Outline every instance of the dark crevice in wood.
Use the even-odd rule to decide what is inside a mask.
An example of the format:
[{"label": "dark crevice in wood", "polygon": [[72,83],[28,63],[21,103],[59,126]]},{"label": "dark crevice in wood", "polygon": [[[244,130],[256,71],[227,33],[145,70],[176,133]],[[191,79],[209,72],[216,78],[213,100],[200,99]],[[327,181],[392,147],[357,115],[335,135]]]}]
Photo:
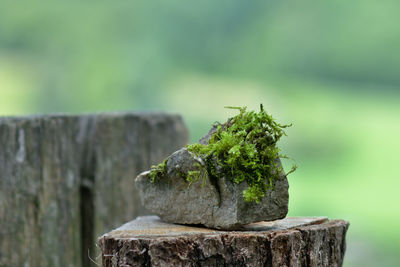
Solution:
[{"label": "dark crevice in wood", "polygon": [[80,228],[82,266],[94,266],[89,256],[95,251],[95,234],[94,225],[95,221],[94,186],[95,181],[96,159],[93,147],[93,138],[95,130],[95,117],[87,117],[80,120],[80,134],[79,138],[81,143],[80,163],[80,187],[79,185],[80,193]]},{"label": "dark crevice in wood", "polygon": [[94,231],[93,227],[94,221],[94,212],[93,194],[92,190],[82,185],[81,184],[80,191],[80,197],[81,203],[80,201],[81,224],[81,234],[82,262],[82,266],[90,266],[91,262],[89,258],[89,254],[94,251],[94,242],[95,244],[94,235]]},{"label": "dark crevice in wood", "polygon": [[264,264],[264,266],[268,267],[272,267],[272,256],[271,243],[268,239],[267,237],[265,240],[265,245],[266,261],[262,264]]}]

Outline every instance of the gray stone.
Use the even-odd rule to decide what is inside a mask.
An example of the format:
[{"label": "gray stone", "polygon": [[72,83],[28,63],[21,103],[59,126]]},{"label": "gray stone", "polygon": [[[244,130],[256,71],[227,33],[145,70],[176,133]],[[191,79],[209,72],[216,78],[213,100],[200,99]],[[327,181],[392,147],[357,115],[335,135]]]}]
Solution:
[{"label": "gray stone", "polygon": [[165,223],[155,216],[147,216],[138,218],[102,236],[98,242],[102,252],[102,267],[157,266],[278,266],[342,266],[344,256],[346,248],[345,238],[349,223],[342,220],[329,220],[323,217],[297,217],[267,222],[262,222],[246,225],[238,231],[224,231],[192,226],[186,226]]},{"label": "gray stone", "polygon": [[[217,178],[209,177],[203,169],[198,166],[203,164],[201,159],[197,158],[184,147],[171,155],[167,161],[166,175],[153,183],[150,181],[149,172],[145,172],[139,175],[136,179],[136,184],[140,192],[142,202],[145,207],[159,216],[166,222],[185,224],[199,224],[218,229],[236,229],[246,224],[254,222],[280,219],[285,217],[288,211],[288,183],[284,172],[274,181],[272,190],[268,190],[265,196],[259,203],[251,202],[245,202],[242,193],[247,187],[246,183],[235,184],[229,177]],[[200,169],[205,177],[200,177],[199,180],[189,185],[186,179],[187,172]]]}]

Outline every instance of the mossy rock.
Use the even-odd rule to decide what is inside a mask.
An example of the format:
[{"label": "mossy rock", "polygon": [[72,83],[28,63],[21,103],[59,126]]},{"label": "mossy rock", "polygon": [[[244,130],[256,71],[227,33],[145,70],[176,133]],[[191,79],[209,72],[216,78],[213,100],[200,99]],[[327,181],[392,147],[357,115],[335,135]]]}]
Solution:
[{"label": "mossy rock", "polygon": [[245,201],[242,193],[248,186],[245,182],[238,184],[232,181],[232,177],[223,177],[218,179],[212,178],[205,173],[203,179],[198,179],[190,184],[186,179],[184,174],[198,169],[198,159],[184,147],[170,156],[166,162],[164,176],[158,178],[155,182],[151,182],[149,171],[141,174],[136,178],[136,184],[140,191],[142,202],[146,208],[162,218],[161,219],[167,222],[183,224],[200,224],[212,228],[229,230],[238,229],[243,225],[254,222],[280,219],[286,216],[288,209],[288,184],[286,176],[283,172],[273,182],[273,189],[268,191],[259,203]]},{"label": "mossy rock", "polygon": [[[270,115],[266,113],[261,105],[260,112],[247,112],[245,108],[234,108],[239,110],[239,114],[222,124],[216,123],[206,136],[201,139],[197,144],[189,145],[173,154],[161,164],[152,167],[151,171],[141,174],[136,181],[142,192],[142,200],[144,205],[163,219],[169,222],[192,224],[201,224],[211,227],[223,229],[234,229],[248,223],[264,220],[273,220],[285,217],[287,212],[288,198],[288,184],[286,176],[281,164],[280,157],[287,157],[280,154],[280,149],[275,145],[285,133],[283,129],[289,126],[278,124]],[[295,170],[294,166],[289,173]]]}]

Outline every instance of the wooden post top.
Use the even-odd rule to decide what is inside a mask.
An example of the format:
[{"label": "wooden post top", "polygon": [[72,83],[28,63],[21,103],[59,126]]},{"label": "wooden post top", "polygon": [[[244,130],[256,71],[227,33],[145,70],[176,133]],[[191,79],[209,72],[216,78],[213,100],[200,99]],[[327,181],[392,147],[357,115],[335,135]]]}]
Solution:
[{"label": "wooden post top", "polygon": [[320,224],[328,221],[327,217],[288,217],[281,220],[256,222],[246,225],[240,230],[236,231],[227,231],[207,228],[202,226],[174,224],[164,222],[157,216],[141,216],[102,236],[101,239],[113,238],[114,239],[141,238],[147,238],[170,237],[175,236],[196,235],[201,234],[205,235],[210,234],[224,234],[222,233],[248,234],[252,232],[269,232],[279,230],[284,230],[292,228],[310,225]]},{"label": "wooden post top", "polygon": [[342,266],[345,249],[345,236],[349,223],[342,220],[329,220],[325,217],[290,217],[280,220],[254,223],[244,226],[242,230],[232,231],[225,231],[206,228],[198,226],[173,224],[163,222],[156,216],[145,216],[129,222],[99,238],[99,242],[102,252],[103,266],[219,266],[223,265],[234,266]]}]

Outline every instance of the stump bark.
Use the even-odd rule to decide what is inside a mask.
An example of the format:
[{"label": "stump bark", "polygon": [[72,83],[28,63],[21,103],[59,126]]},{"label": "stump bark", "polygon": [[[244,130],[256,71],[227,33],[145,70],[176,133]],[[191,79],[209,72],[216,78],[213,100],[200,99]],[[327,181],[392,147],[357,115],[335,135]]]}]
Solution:
[{"label": "stump bark", "polygon": [[275,221],[255,223],[244,226],[240,231],[223,231],[197,227],[164,223],[157,216],[145,216],[130,222],[102,236],[98,242],[102,252],[102,261],[103,267],[154,266],[342,266],[346,246],[345,237],[349,224],[342,220],[329,220],[325,218],[287,218]]},{"label": "stump bark", "polygon": [[95,266],[89,261],[88,252],[94,259],[97,253],[95,247],[96,237],[139,215],[146,213],[140,202],[133,180],[137,175],[187,143],[187,130],[180,116],[175,115],[136,113],[117,113],[77,116],[62,116],[8,117],[0,118],[0,266]]}]

